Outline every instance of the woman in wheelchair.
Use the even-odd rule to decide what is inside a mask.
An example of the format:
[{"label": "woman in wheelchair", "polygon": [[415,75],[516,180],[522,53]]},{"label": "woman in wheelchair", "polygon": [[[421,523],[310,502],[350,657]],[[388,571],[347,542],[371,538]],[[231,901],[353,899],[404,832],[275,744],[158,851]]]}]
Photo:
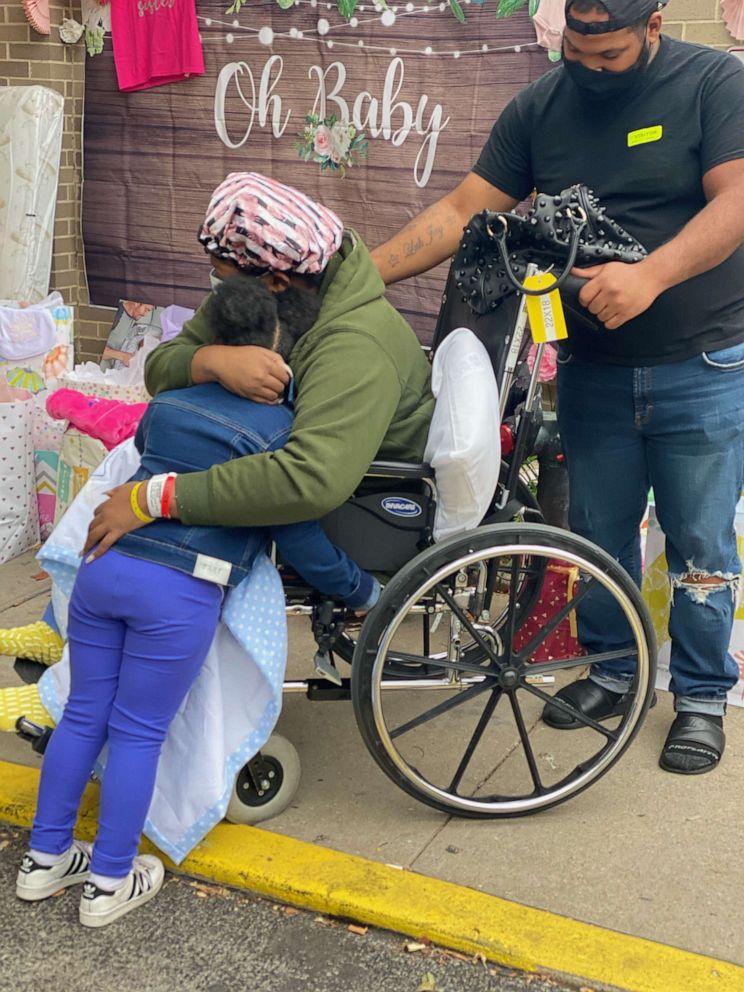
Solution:
[{"label": "woman in wheelchair", "polygon": [[[80,906],[81,924],[102,927],[154,896],[163,882],[163,864],[153,856],[135,856],[153,791],[160,749],[169,725],[197,675],[216,630],[225,587],[234,587],[247,575],[256,556],[273,540],[280,554],[311,586],[361,612],[370,609],[380,594],[377,582],[330,542],[318,523],[299,523],[272,528],[188,527],[167,517],[175,472],[207,469],[232,458],[279,449],[288,439],[293,417],[291,404],[260,405],[232,394],[215,383],[162,393],[151,402],[135,438],[142,462],[130,488],[132,510],[148,527],[122,537],[113,550],[97,547],[80,568],[70,602],[69,636],[72,688],[63,716],[46,749],[30,851],[25,855],[17,879],[17,896],[28,901],[40,900],[69,885],[85,881]],[[294,285],[276,296],[257,278],[229,279],[215,289],[209,305],[217,343],[227,346],[252,345],[270,349],[288,361],[293,346],[316,321],[320,302],[315,291]],[[94,847],[73,840],[72,832],[83,789],[104,742],[109,747],[102,787],[98,837]]]},{"label": "woman in wheelchair", "polygon": [[[382,298],[383,286],[366,250],[353,232],[345,232],[318,288],[320,318],[293,351],[292,362],[298,393],[292,434],[284,449],[180,474],[168,496],[172,511],[192,530],[196,525],[245,526],[322,519],[326,533],[365,569],[393,574],[357,637],[350,636],[332,603],[318,606],[305,589],[284,588],[291,612],[311,616],[320,654],[333,664],[333,653],[351,663],[350,678],[284,682],[284,692],[306,692],[310,698],[351,698],[364,745],[391,782],[418,800],[448,814],[484,818],[522,816],[565,802],[601,778],[630,746],[654,697],[655,655],[653,625],[636,586],[615,560],[582,538],[542,524],[538,506],[520,474],[540,425],[539,352],[532,374],[525,374],[528,339],[523,296],[474,312],[453,262],[434,339],[434,373],[409,327]],[[256,253],[245,218],[274,211],[286,188],[257,175],[230,176],[214,197],[201,237],[221,278],[260,264],[271,289],[283,290],[294,238],[280,239],[285,227],[272,220],[261,227],[271,245]],[[152,352],[145,373],[152,395],[197,383],[220,383],[235,394],[246,395],[246,364],[239,349],[216,346],[208,302],[177,338]],[[627,709],[606,722],[577,713],[555,693],[593,665],[630,657],[636,666]],[[297,763],[275,792],[262,786],[265,769],[288,767],[261,744],[261,752],[238,772],[226,816],[234,822],[254,822],[285,809],[298,783]],[[143,526],[130,505],[130,487],[123,486],[97,510],[88,544],[106,546]],[[475,364],[448,360],[471,331],[483,343],[493,388],[489,402],[474,410],[466,371]],[[586,604],[615,613],[623,639],[610,651],[593,648],[581,623]],[[447,445],[426,444],[438,434],[431,383],[440,394],[435,412],[450,421],[442,396],[453,383],[453,404],[461,411],[448,466]],[[470,505],[451,531],[440,519],[449,474],[456,483],[448,504],[455,514]],[[545,704],[560,711],[573,735],[540,720]],[[499,465],[492,445],[500,430],[510,446],[509,463]],[[269,400],[285,387],[283,365],[274,365]],[[491,473],[476,477],[467,466],[479,465]],[[145,501],[138,508],[143,515],[159,508]],[[491,444],[468,444],[477,435]]]}]

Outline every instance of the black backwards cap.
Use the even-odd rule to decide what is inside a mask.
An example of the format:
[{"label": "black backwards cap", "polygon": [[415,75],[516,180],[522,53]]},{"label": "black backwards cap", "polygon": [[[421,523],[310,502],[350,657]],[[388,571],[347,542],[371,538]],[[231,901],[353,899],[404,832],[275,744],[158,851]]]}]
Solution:
[{"label": "black backwards cap", "polygon": [[598,35],[617,31],[635,24],[653,13],[660,11],[665,7],[668,0],[600,0],[609,13],[609,20],[589,22],[576,19],[570,15],[570,9],[573,5],[574,0],[566,0],[566,24],[571,30],[584,35]]}]

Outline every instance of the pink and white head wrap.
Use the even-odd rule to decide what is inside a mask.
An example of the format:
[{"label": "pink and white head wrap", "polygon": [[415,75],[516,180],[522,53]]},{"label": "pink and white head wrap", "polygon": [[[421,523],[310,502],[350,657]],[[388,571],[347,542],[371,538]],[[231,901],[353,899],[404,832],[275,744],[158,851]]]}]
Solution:
[{"label": "pink and white head wrap", "polygon": [[293,271],[299,274],[321,273],[340,246],[343,234],[343,225],[335,213],[294,188],[257,173],[232,173],[218,186],[213,195],[198,238],[208,253],[233,261],[241,268],[259,273],[270,270]]}]

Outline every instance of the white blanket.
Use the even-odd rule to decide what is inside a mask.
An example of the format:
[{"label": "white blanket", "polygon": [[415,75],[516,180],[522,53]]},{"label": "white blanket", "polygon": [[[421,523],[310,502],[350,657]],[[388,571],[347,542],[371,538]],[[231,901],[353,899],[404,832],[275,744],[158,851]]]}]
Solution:
[{"label": "white blanket", "polygon": [[[143,832],[175,862],[179,863],[225,814],[237,772],[266,742],[279,716],[287,650],[287,632],[283,590],[278,573],[267,556],[261,556],[247,579],[227,594],[218,631],[199,676],[172,723],[162,751],[153,799]],[[67,608],[88,526],[96,506],[102,501],[107,490],[131,478],[140,461],[132,439],[112,450],[89,480],[38,554],[39,561],[52,578],[54,614],[64,636],[67,624]],[[69,661],[66,648],[62,661],[49,669],[40,682],[41,701],[58,722],[69,690]],[[105,751],[100,763],[105,767]]]}]

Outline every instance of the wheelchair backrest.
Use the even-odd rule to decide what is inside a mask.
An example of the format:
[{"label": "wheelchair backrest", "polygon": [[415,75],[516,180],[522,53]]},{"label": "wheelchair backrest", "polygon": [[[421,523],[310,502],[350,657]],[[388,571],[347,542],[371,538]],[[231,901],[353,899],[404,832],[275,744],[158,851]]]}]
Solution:
[{"label": "wheelchair backrest", "polygon": [[[465,327],[471,330],[485,346],[490,356],[499,390],[503,391],[504,372],[513,337],[520,301],[516,295],[509,296],[494,310],[481,315],[475,313],[469,308],[466,287],[458,288],[453,260],[447,279],[432,344],[432,354],[452,331],[460,327]],[[521,399],[529,376],[526,364],[526,358],[531,342],[530,334],[525,334],[519,353],[518,364],[519,373],[513,387],[514,396],[510,398],[506,413],[511,411]]]}]

